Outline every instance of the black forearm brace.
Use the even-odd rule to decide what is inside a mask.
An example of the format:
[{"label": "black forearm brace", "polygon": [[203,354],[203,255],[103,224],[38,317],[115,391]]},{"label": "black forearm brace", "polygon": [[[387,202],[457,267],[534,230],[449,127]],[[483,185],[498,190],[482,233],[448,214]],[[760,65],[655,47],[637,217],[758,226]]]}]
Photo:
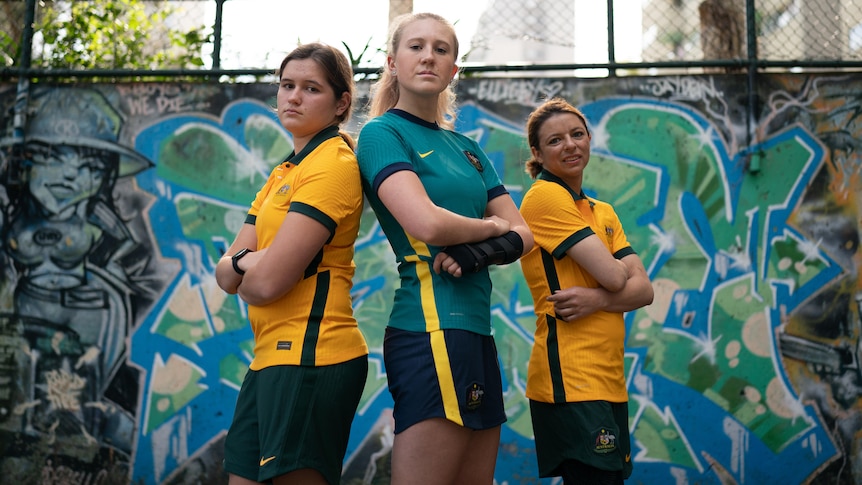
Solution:
[{"label": "black forearm brace", "polygon": [[518,233],[511,231],[504,235],[487,239],[476,243],[464,243],[445,247],[442,251],[452,257],[460,266],[464,273],[477,272],[482,268],[494,264],[500,265],[512,263],[520,257],[523,251],[523,241]]}]

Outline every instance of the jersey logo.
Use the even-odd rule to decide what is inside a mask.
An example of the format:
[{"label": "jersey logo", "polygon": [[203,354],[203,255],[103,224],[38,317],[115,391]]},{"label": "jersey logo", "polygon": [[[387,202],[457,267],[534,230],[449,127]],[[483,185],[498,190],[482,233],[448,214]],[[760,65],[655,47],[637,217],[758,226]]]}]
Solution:
[{"label": "jersey logo", "polygon": [[265,458],[261,457],[259,466],[264,466],[276,458],[276,456],[270,456],[272,457]]},{"label": "jersey logo", "polygon": [[472,152],[468,150],[465,150],[464,153],[469,161],[479,172],[483,172],[484,168],[481,163],[477,155]]},{"label": "jersey logo", "polygon": [[427,157],[433,153],[434,151],[435,150],[430,150],[430,151],[423,153],[418,153],[420,158],[423,159]]},{"label": "jersey logo", "polygon": [[292,341],[278,341],[277,344],[276,350],[291,350],[292,345]]},{"label": "jersey logo", "polygon": [[277,194],[278,195],[283,195],[287,194],[290,189],[290,185],[288,184],[286,184],[284,185],[278,189]]},{"label": "jersey logo", "polygon": [[596,434],[593,452],[600,454],[605,454],[613,452],[616,448],[616,438],[614,434],[605,428],[601,428]]},{"label": "jersey logo", "polygon": [[468,410],[472,411],[476,409],[481,406],[484,394],[484,387],[477,383],[474,383],[468,386],[466,398],[466,406]]}]

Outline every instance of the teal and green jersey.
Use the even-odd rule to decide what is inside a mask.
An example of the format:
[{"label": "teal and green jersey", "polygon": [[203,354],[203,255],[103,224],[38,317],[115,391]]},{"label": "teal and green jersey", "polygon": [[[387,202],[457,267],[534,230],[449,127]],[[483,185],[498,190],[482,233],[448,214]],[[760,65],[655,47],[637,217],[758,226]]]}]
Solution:
[{"label": "teal and green jersey", "polygon": [[[400,110],[393,110],[369,121],[360,132],[357,151],[364,193],[396,255],[401,284],[396,291],[389,325],[403,330],[428,332],[440,329],[462,329],[485,335],[491,335],[490,312],[491,282],[487,268],[455,278],[447,273],[435,274],[432,268],[433,259],[442,248],[424,243],[408,235],[376,195],[380,185],[387,177],[401,170],[412,170],[419,178],[432,202],[442,208],[467,217],[484,218],[488,201],[507,192],[489,159],[475,141],[463,135],[427,122]],[[410,199],[399,203],[410,204]]]}]

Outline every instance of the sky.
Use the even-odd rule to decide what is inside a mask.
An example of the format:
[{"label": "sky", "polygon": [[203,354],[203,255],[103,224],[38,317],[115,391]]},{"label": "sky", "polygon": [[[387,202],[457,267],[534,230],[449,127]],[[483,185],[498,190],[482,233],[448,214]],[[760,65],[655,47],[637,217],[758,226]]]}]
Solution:
[{"label": "sky", "polygon": [[[220,67],[227,69],[258,67],[276,68],[282,57],[300,42],[321,41],[343,49],[342,42],[346,43],[357,57],[370,39],[369,54],[363,57],[362,67],[380,67],[386,57],[382,54],[370,55],[387,44],[389,0],[232,0],[223,3],[223,36]],[[463,52],[467,50],[481,14],[493,0],[413,0],[413,12],[431,11],[444,17],[454,24]]]}]

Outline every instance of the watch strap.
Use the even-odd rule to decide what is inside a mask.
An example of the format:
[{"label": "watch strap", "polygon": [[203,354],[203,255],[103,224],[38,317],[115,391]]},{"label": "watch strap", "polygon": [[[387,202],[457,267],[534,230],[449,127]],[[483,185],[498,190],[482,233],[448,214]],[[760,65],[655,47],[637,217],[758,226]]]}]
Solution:
[{"label": "watch strap", "polygon": [[233,268],[236,273],[240,275],[244,275],[245,271],[240,268],[238,264],[239,259],[245,256],[248,253],[253,251],[247,248],[243,248],[236,253],[231,257],[231,261]]}]

